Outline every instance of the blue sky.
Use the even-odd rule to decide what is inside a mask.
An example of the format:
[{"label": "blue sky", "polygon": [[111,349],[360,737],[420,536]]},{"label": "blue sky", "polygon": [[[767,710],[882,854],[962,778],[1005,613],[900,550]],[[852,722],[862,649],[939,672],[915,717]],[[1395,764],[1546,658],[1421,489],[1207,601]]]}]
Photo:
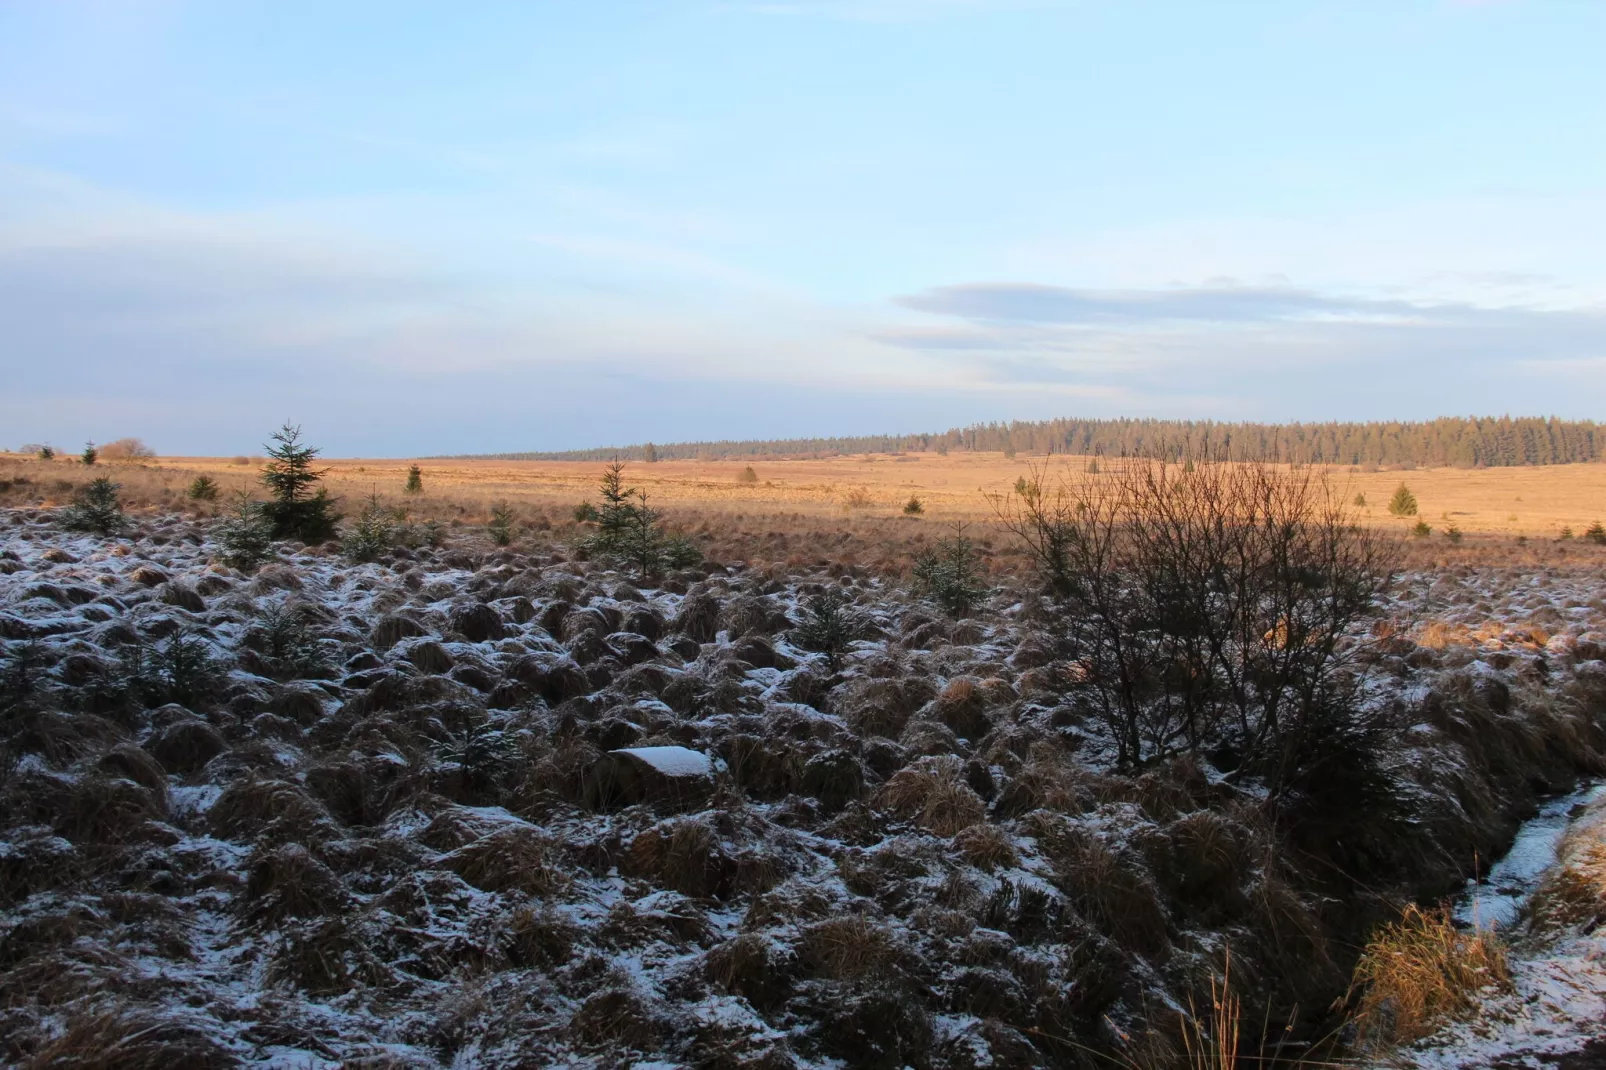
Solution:
[{"label": "blue sky", "polygon": [[162,452],[243,452],[288,417],[337,454],[569,448],[630,441],[922,430],[975,420],[1075,415],[1159,415],[1272,420],[1398,418],[1505,412],[1606,418],[1606,3],[1526,0],[1188,0],[691,0],[487,3],[0,0],[0,444],[140,435]]}]

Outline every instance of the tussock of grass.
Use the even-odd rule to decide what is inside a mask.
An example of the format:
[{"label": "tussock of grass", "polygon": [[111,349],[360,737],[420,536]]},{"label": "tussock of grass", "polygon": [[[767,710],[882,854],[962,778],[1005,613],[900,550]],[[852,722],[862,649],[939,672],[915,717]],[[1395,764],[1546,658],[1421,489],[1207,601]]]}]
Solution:
[{"label": "tussock of grass", "polygon": [[238,1060],[209,1035],[205,1023],[174,1012],[157,1013],[113,1006],[83,1009],[70,1017],[62,1031],[45,1043],[22,1065],[28,1070],[42,1070],[47,1067],[107,1070],[207,1070],[238,1065]]},{"label": "tussock of grass", "polygon": [[1464,1018],[1477,1010],[1479,994],[1487,989],[1505,990],[1511,986],[1504,944],[1492,930],[1463,931],[1456,927],[1447,908],[1427,909],[1412,905],[1407,906],[1399,919],[1378,929],[1366,946],[1354,972],[1354,988],[1360,990],[1354,1018],[1360,1045],[1374,1050],[1412,1042],[1432,1033],[1442,1024]]},{"label": "tussock of grass", "polygon": [[536,895],[549,895],[567,886],[567,878],[557,861],[555,848],[549,837],[531,827],[518,825],[498,830],[464,845],[444,856],[441,865],[455,872],[470,884],[487,891],[521,890]]},{"label": "tussock of grass", "polygon": [[801,948],[804,958],[816,973],[835,980],[850,980],[885,975],[895,967],[897,950],[890,934],[885,927],[859,914],[823,920],[804,929]]},{"label": "tussock of grass", "polygon": [[962,763],[951,755],[923,758],[895,774],[881,791],[881,802],[903,819],[916,821],[920,826],[940,836],[951,836],[984,820],[986,811],[984,802],[965,782]]},{"label": "tussock of grass", "polygon": [[988,871],[1015,866],[1019,861],[1019,856],[1012,837],[998,825],[982,822],[963,829],[954,836],[953,843],[965,860],[971,864]]},{"label": "tussock of grass", "polygon": [[632,870],[684,895],[699,898],[720,894],[727,880],[728,862],[721,849],[717,835],[707,823],[696,819],[677,819],[649,828],[636,837],[630,846],[630,862]]}]

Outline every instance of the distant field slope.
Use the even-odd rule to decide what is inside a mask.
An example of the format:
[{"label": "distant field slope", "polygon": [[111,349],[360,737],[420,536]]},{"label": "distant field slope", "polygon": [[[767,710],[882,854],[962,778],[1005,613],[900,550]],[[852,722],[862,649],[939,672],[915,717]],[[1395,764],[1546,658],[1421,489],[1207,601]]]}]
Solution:
[{"label": "distant field slope", "polygon": [[560,452],[483,455],[503,460],[588,460],[725,459],[747,457],[798,457],[901,452],[997,451],[1031,453],[1219,457],[1235,460],[1306,463],[1494,467],[1564,464],[1601,460],[1606,453],[1606,424],[1550,418],[1447,418],[1421,422],[1307,423],[1271,424],[1143,419],[1076,419],[978,424],[941,433],[772,440],[696,442],[656,445],[649,443]]}]

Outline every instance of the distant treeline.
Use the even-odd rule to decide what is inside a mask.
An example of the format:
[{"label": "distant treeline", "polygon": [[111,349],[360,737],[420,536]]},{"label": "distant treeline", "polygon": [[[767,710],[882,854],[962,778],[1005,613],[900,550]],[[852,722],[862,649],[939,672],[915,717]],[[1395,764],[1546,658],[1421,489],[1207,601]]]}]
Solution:
[{"label": "distant treeline", "polygon": [[1550,418],[1447,418],[1423,422],[1301,423],[1273,424],[1147,419],[1062,419],[978,424],[934,434],[885,435],[800,439],[643,444],[569,451],[480,455],[503,460],[581,460],[738,459],[764,457],[812,458],[871,453],[1001,451],[1008,455],[1082,454],[1329,464],[1488,467],[1561,464],[1597,461],[1606,457],[1606,424]]}]

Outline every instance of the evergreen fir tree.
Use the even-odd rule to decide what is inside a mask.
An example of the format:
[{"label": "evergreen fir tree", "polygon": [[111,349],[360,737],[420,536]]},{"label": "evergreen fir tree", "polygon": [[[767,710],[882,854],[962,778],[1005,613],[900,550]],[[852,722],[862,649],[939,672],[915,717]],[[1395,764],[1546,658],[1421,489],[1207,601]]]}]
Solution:
[{"label": "evergreen fir tree", "polygon": [[404,490],[409,495],[421,494],[423,490],[420,467],[415,464],[409,467],[407,479]]},{"label": "evergreen fir tree", "polygon": [[98,450],[92,442],[88,442],[81,455],[81,461],[86,466],[92,466],[96,464],[98,459]]},{"label": "evergreen fir tree", "polygon": [[333,537],[340,517],[334,510],[334,502],[323,488],[314,489],[327,471],[314,469],[313,463],[321,451],[301,443],[299,427],[286,424],[272,435],[272,442],[264,447],[270,459],[261,477],[274,499],[262,505],[262,513],[269,523],[275,538],[295,538],[307,543],[319,543]]},{"label": "evergreen fir tree", "polygon": [[487,531],[495,545],[506,548],[512,541],[514,536],[515,514],[511,506],[504,502],[493,506],[490,521],[487,526]]},{"label": "evergreen fir tree", "polygon": [[1391,515],[1398,517],[1415,516],[1418,512],[1418,502],[1413,493],[1402,483],[1395,491],[1388,505],[1388,510]]},{"label": "evergreen fir tree", "polygon": [[106,535],[116,534],[126,528],[127,522],[118,493],[122,486],[107,477],[98,477],[80,489],[72,503],[60,511],[60,522],[64,528]]}]

